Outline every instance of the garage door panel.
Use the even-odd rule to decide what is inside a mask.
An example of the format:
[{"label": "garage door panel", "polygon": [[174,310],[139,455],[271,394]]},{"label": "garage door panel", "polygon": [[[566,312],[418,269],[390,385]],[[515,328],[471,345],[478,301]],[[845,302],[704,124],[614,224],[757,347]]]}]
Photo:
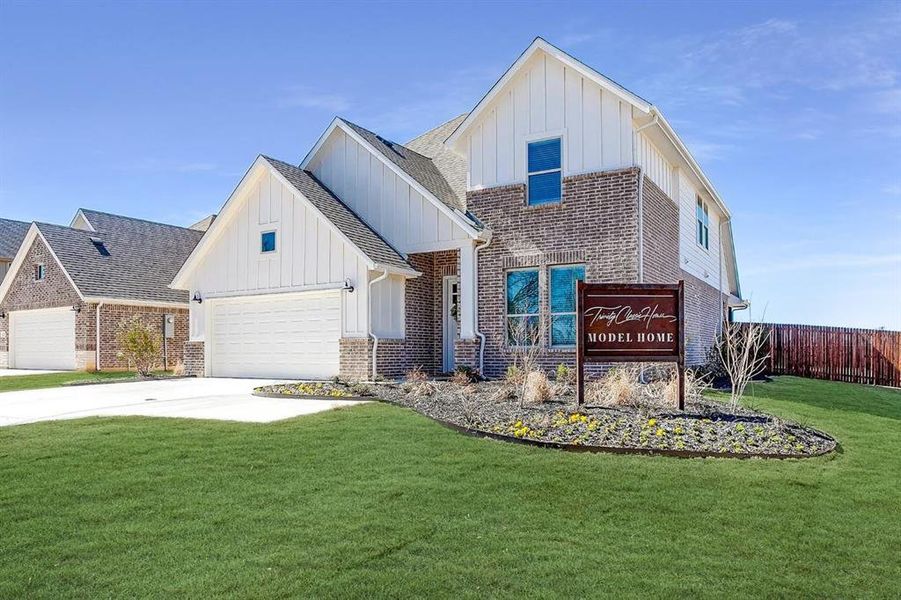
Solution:
[{"label": "garage door panel", "polygon": [[55,309],[24,311],[15,311],[10,313],[10,337],[11,365],[16,368],[33,369],[73,370],[76,366],[75,347],[75,314],[69,307],[61,309]]},{"label": "garage door panel", "polygon": [[332,293],[302,294],[276,298],[253,298],[212,301],[212,324],[211,373],[215,376],[244,376],[324,379],[338,375],[341,304],[339,292]]}]

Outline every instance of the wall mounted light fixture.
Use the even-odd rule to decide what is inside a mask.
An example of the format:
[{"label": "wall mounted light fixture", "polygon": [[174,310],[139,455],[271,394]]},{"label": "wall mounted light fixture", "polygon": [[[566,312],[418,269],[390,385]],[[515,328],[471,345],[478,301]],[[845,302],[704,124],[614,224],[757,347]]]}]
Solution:
[{"label": "wall mounted light fixture", "polygon": [[201,296],[199,292],[195,292],[194,296],[192,297],[192,301],[198,303],[199,305],[203,301]]}]

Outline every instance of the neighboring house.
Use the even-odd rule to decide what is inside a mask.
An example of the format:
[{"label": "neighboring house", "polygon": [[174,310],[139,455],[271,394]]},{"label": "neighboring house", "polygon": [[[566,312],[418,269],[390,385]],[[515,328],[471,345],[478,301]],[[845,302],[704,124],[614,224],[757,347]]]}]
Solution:
[{"label": "neighboring house", "polygon": [[200,231],[95,211],[80,209],[69,227],[32,222],[12,262],[9,273],[0,286],[0,367],[54,369],[123,369],[129,366],[120,353],[117,334],[121,320],[137,315],[164,334],[167,320],[171,337],[163,337],[167,363],[170,368],[181,360],[188,329],[188,293],[167,287],[173,277],[203,235]]},{"label": "neighboring house", "polygon": [[394,377],[417,365],[434,374],[463,364],[499,377],[512,359],[513,332],[535,335],[540,363],[546,367],[575,362],[574,283],[578,278],[593,282],[686,282],[687,359],[692,365],[703,361],[727,306],[741,306],[730,213],[694,159],[656,107],[544,41],[537,38],[471,111],[402,145],[336,117],[298,167],[261,156],[253,164],[171,285],[191,293],[191,326],[185,364],[192,372],[214,376],[324,377],[369,378],[373,372]]},{"label": "neighboring house", "polygon": [[19,247],[27,232],[30,225],[29,223],[18,221],[0,218],[0,283],[4,279]]}]

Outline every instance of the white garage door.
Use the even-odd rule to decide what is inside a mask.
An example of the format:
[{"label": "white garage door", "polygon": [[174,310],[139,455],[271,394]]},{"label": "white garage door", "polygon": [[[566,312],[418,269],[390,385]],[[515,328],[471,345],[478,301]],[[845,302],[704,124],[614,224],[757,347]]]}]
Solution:
[{"label": "white garage door", "polygon": [[256,377],[326,379],[337,375],[339,368],[339,343],[341,332],[341,297],[338,291],[286,295],[260,296],[249,298],[211,300],[211,375],[223,377]]},{"label": "white garage door", "polygon": [[10,313],[10,364],[13,368],[30,369],[72,370],[76,368],[75,346],[75,321],[76,313],[69,307],[62,308],[22,311],[14,311]]}]

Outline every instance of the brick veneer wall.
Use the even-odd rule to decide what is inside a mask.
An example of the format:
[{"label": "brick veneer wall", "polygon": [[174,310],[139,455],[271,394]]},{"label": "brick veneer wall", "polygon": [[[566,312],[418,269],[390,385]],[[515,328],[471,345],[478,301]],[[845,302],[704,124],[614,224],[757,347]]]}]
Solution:
[{"label": "brick veneer wall", "polygon": [[681,271],[679,263],[679,209],[677,203],[668,196],[649,177],[643,176],[643,263],[644,283],[676,283],[680,277]]},{"label": "brick veneer wall", "polygon": [[205,374],[205,345],[203,341],[188,341],[184,343],[183,357],[184,365],[184,371],[185,375],[190,375],[202,378]]},{"label": "brick veneer wall", "polygon": [[723,304],[727,298],[714,287],[682,269],[681,276],[685,283],[684,293],[685,297],[686,365],[700,365],[705,363],[708,350],[714,343],[719,332],[719,326],[723,316]]},{"label": "brick veneer wall", "polygon": [[[571,176],[563,179],[563,198],[560,204],[526,207],[524,185],[518,184],[467,192],[468,207],[493,233],[492,243],[479,254],[479,329],[486,335],[485,360],[485,376],[500,377],[513,357],[506,341],[505,270],[519,267],[539,266],[540,308],[543,323],[549,323],[547,267],[551,265],[577,263],[585,265],[587,282],[623,282],[638,281],[638,168],[620,170]],[[560,363],[575,365],[575,351],[550,349],[546,330],[538,359],[543,368],[551,369]]]},{"label": "brick veneer wall", "polygon": [[162,343],[164,315],[171,314],[175,315],[174,330],[174,337],[166,340],[167,367],[171,369],[183,360],[185,343],[188,338],[189,323],[187,307],[182,309],[113,304],[104,304],[100,310],[100,370],[120,370],[132,367],[124,356],[120,356],[121,350],[117,338],[121,323],[135,316],[139,317],[142,323],[153,328],[159,333],[161,344],[158,364],[163,365],[163,352]]}]

